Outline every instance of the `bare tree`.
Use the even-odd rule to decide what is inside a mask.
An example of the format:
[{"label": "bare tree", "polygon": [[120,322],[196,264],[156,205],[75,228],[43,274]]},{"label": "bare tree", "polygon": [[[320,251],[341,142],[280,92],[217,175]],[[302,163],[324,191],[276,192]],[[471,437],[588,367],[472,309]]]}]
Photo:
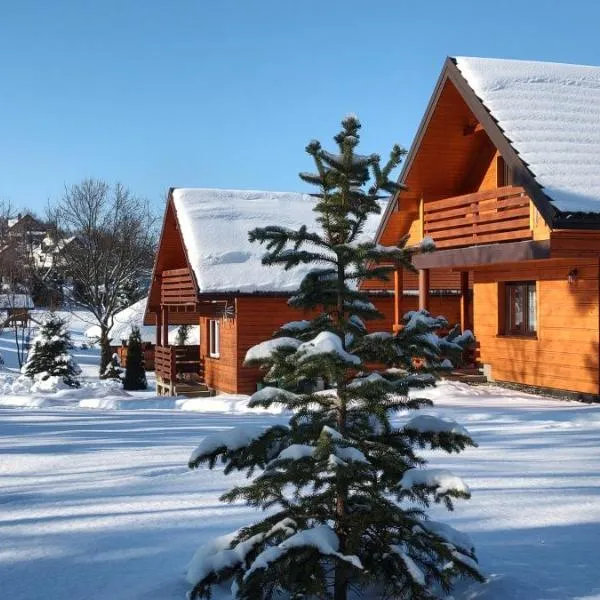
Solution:
[{"label": "bare tree", "polygon": [[121,184],[110,185],[102,180],[87,179],[66,189],[61,201],[49,212],[55,224],[56,231],[65,236],[75,236],[76,242],[65,245],[61,253],[66,275],[71,279],[72,285],[65,287],[65,298],[71,305],[89,310],[99,326],[101,351],[100,373],[102,374],[110,360],[110,332],[113,326],[115,314],[127,305],[140,299],[146,292],[146,285],[152,266],[157,234],[157,220],[146,201],[135,196]]}]

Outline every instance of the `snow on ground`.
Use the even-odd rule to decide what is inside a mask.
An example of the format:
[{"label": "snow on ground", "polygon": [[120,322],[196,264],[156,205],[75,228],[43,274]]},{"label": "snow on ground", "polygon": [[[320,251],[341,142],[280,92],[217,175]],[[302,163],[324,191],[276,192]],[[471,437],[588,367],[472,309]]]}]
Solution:
[{"label": "snow on ground", "polygon": [[[248,427],[282,422],[282,415],[203,413],[161,410],[109,410],[65,406],[37,409],[0,408],[0,582],[3,597],[20,600],[40,597],[107,600],[174,600],[186,597],[185,567],[199,545],[258,518],[257,513],[241,505],[230,506],[219,503],[219,494],[243,479],[238,475],[223,477],[222,469],[189,471],[185,466],[190,453],[207,434],[238,426]],[[450,470],[464,478],[473,493],[472,501],[458,503],[452,515],[437,506],[433,515],[469,533],[474,540],[483,569],[491,575],[488,585],[471,585],[454,593],[455,600],[498,600],[585,599],[600,598],[600,557],[596,549],[600,532],[600,407],[537,397],[489,386],[473,387],[447,382],[421,394],[435,399],[436,407],[423,412],[465,424],[480,446],[459,455],[437,457],[429,466]]]},{"label": "snow on ground", "polygon": [[[89,340],[85,335],[85,331],[95,322],[93,317],[89,312],[81,310],[72,312],[66,311],[57,311],[56,314],[67,321],[71,335],[71,339],[75,347],[72,353],[82,369],[82,377],[87,378],[94,378],[98,376],[99,351],[97,347],[90,347]],[[15,338],[15,330],[11,327],[6,327],[0,333],[0,354],[5,362],[0,370],[0,374],[10,372],[18,372],[19,368]],[[37,309],[30,312],[33,320],[31,322],[30,338],[33,339],[37,327],[36,322],[40,323],[48,312]]]}]

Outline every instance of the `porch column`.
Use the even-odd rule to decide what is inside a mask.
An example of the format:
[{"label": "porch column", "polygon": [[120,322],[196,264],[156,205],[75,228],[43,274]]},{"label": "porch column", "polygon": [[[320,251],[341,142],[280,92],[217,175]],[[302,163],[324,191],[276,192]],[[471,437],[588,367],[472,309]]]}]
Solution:
[{"label": "porch column", "polygon": [[402,315],[403,286],[403,276],[402,267],[396,267],[394,274],[394,319],[393,330],[398,331],[400,327],[400,323]]},{"label": "porch column", "polygon": [[168,329],[169,325],[168,318],[168,308],[163,306],[162,309],[162,339],[164,346],[169,346],[168,337]]},{"label": "porch column", "polygon": [[469,290],[469,272],[465,271],[460,271],[460,311],[461,327],[462,331],[473,328],[470,322],[471,300]]},{"label": "porch column", "polygon": [[162,314],[161,310],[157,310],[155,314],[156,322],[156,346],[162,346]]},{"label": "porch column", "polygon": [[419,310],[429,310],[430,286],[430,273],[429,269],[419,269]]}]

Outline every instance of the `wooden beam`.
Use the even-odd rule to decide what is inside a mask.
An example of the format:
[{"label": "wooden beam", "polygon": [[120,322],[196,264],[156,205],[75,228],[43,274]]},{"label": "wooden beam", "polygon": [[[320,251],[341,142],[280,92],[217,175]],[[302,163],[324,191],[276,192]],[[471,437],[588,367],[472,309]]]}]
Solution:
[{"label": "wooden beam", "polygon": [[465,126],[463,130],[463,135],[465,136],[472,135],[479,132],[484,131],[484,129],[480,122],[474,122],[476,123],[471,123]]},{"label": "wooden beam", "polygon": [[550,240],[540,240],[538,241],[527,241],[507,243],[485,244],[452,249],[440,250],[433,252],[413,255],[413,264],[417,269],[473,267],[483,265],[518,262],[525,260],[534,260],[550,258]]},{"label": "wooden beam", "polygon": [[396,267],[394,274],[394,330],[399,329],[402,315],[403,284],[403,276],[402,267]]},{"label": "wooden beam", "polygon": [[429,310],[430,282],[430,273],[429,269],[419,269],[419,310]]},{"label": "wooden beam", "polygon": [[160,310],[156,312],[156,346],[162,346],[162,313]]},{"label": "wooden beam", "polygon": [[169,345],[168,339],[169,317],[169,311],[167,307],[162,307],[162,340],[164,345],[167,346]]},{"label": "wooden beam", "polygon": [[469,286],[469,271],[461,271],[460,276],[460,310],[461,330],[471,329],[470,317],[471,307],[471,302]]}]

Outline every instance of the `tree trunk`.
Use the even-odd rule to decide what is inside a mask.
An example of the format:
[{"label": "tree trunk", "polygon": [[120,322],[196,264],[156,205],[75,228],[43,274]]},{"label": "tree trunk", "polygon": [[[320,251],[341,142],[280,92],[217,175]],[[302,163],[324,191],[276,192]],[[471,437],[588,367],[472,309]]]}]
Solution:
[{"label": "tree trunk", "polygon": [[[335,531],[339,541],[339,546],[338,551],[342,554],[346,554],[347,549],[346,514],[346,508],[348,493],[347,486],[338,480],[336,487]],[[342,563],[337,563],[335,569],[334,592],[334,600],[347,600],[348,577],[347,567]],[[338,410],[338,431],[344,436],[346,421],[346,403],[343,397],[343,389]],[[339,388],[337,393],[340,394]]]},{"label": "tree trunk", "polygon": [[[336,485],[335,531],[339,541],[339,547],[338,551],[342,554],[346,554],[347,546],[346,517],[348,490],[346,485],[338,480]],[[338,263],[337,292],[338,327],[342,341],[342,345],[345,350],[345,334],[344,330],[345,316],[344,289],[344,279],[345,265]],[[339,562],[335,567],[334,590],[334,600],[347,600],[348,574],[346,566]],[[337,423],[338,431],[341,435],[345,435],[347,413],[346,409],[345,386],[344,376],[337,382],[338,406]]]},{"label": "tree trunk", "polygon": [[100,347],[101,351],[100,358],[100,377],[102,378],[105,372],[108,365],[111,361],[112,351],[111,353],[110,339],[108,333],[108,328],[104,325],[101,324]]}]

